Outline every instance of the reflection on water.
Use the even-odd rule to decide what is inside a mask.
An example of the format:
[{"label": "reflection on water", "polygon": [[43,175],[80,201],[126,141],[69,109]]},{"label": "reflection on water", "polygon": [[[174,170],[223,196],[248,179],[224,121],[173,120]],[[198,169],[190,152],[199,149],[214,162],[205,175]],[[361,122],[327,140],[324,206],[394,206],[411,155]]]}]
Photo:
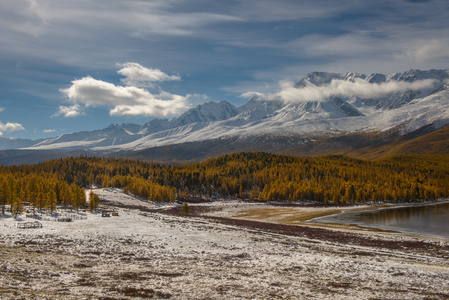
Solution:
[{"label": "reflection on water", "polygon": [[316,219],[315,222],[328,223],[353,224],[362,226],[413,233],[449,238],[449,202],[443,204],[420,206],[411,206],[388,209],[383,209],[374,211],[345,213]]}]

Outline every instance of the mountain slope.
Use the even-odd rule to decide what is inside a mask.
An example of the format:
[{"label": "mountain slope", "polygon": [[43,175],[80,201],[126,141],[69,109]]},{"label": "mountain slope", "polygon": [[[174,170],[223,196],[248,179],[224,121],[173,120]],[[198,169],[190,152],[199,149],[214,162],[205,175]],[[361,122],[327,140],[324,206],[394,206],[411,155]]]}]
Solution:
[{"label": "mountain slope", "polygon": [[29,149],[37,149],[55,148],[51,145],[58,145],[58,148],[68,148],[72,150],[79,149],[84,149],[90,146],[102,146],[128,143],[142,137],[143,135],[140,131],[142,130],[142,126],[134,124],[125,124],[117,125],[113,124],[106,128],[101,130],[77,132],[78,133],[66,134],[62,135],[55,138],[47,139],[35,144],[35,145]]},{"label": "mountain slope", "polygon": [[224,120],[234,116],[238,113],[237,108],[228,102],[223,101],[219,102],[211,102],[203,104],[189,110],[180,116],[171,120],[161,119],[153,120],[143,125],[129,124],[111,125],[103,130],[88,131],[66,134],[53,138],[40,141],[31,145],[23,147],[30,150],[70,151],[81,149],[88,149],[98,147],[118,146],[130,143],[149,135],[167,130],[179,129],[170,132],[182,132],[182,127],[187,125],[197,124],[196,129],[200,128],[210,122]]},{"label": "mountain slope", "polygon": [[436,154],[449,153],[449,126],[443,128],[435,131],[433,131],[432,126],[427,126],[415,132],[402,136],[396,138],[382,145],[375,147],[368,147],[347,153],[349,155],[361,158],[370,159],[377,159],[392,156],[408,154]]},{"label": "mountain slope", "polygon": [[0,150],[16,149],[21,148],[31,147],[31,146],[35,145],[41,141],[43,141],[43,139],[39,140],[21,139],[9,138],[4,138],[0,137]]},{"label": "mountain slope", "polygon": [[221,155],[240,152],[262,151],[271,153],[298,156],[318,156],[336,154],[371,160],[384,158],[395,155],[410,154],[434,154],[449,153],[449,126],[433,132],[432,125],[403,136],[395,132],[350,134],[333,137],[302,138],[301,139],[283,136],[261,136],[250,139],[243,139],[235,138],[183,143],[149,148],[137,151],[124,151],[112,153],[109,156],[161,162],[171,164],[190,163]]}]

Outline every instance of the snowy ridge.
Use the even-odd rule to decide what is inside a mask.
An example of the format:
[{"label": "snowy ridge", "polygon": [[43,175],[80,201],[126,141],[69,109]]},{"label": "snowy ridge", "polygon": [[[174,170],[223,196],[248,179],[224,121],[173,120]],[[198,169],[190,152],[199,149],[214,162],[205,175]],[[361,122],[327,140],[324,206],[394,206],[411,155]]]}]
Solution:
[{"label": "snowy ridge", "polygon": [[344,96],[332,96],[323,99],[293,102],[280,100],[270,100],[254,97],[238,108],[225,101],[205,103],[189,110],[180,116],[169,120],[153,120],[143,125],[128,124],[112,125],[105,129],[87,132],[68,134],[38,142],[31,146],[23,149],[42,150],[60,150],[87,149],[104,152],[143,150],[149,148],[182,143],[221,139],[236,138],[240,139],[261,136],[277,136],[302,137],[333,136],[349,133],[380,132],[395,129],[404,134],[430,124],[440,128],[449,124],[449,70],[432,70],[426,71],[410,70],[405,72],[388,75],[374,73],[370,74],[313,72],[301,79],[295,86],[298,91],[304,88],[327,88],[337,81],[347,83],[360,84],[364,87],[379,89],[386,87],[388,92],[383,91],[378,96],[368,97],[366,93],[361,96],[342,93]]}]

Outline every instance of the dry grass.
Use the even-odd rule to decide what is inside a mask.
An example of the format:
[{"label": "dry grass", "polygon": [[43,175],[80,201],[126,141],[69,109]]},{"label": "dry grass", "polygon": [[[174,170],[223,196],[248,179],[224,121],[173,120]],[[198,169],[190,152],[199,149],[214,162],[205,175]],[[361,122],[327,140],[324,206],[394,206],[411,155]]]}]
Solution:
[{"label": "dry grass", "polygon": [[263,209],[245,210],[232,217],[238,218],[271,222],[279,224],[292,225],[296,225],[300,224],[304,226],[304,222],[311,219],[344,212],[349,211],[359,211],[377,209],[383,206],[356,206],[354,207],[326,208],[305,208],[301,207],[299,208],[295,207],[283,208],[271,208]]}]

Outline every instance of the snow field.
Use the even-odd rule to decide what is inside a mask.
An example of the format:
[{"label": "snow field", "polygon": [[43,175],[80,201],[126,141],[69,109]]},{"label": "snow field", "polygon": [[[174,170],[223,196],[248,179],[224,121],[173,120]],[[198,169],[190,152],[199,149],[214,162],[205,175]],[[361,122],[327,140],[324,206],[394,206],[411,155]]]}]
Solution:
[{"label": "snow field", "polygon": [[[118,208],[119,216],[104,218],[99,214],[86,213],[87,219],[67,223],[44,221],[41,229],[17,229],[14,218],[0,218],[0,298],[8,299],[27,298],[46,299],[134,299],[139,298],[212,299],[232,298],[241,299],[419,299],[446,299],[449,294],[449,264],[447,260],[431,253],[427,255],[348,245],[285,235],[217,223],[201,217],[182,217],[139,210],[135,206],[164,209],[164,206],[148,203],[123,194],[116,190],[96,190],[100,197],[112,203],[131,206],[128,208]],[[238,211],[239,203],[216,202],[209,205],[218,209],[230,209],[224,215],[233,214]]]}]

